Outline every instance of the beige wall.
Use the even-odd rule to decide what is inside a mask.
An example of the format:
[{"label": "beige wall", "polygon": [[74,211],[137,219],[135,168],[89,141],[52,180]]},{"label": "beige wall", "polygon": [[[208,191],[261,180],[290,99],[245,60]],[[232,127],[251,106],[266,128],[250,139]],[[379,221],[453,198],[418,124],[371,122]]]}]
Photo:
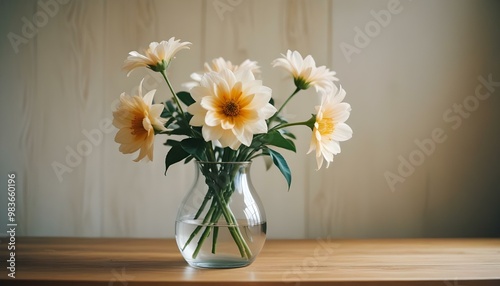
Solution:
[{"label": "beige wall", "polygon": [[[481,78],[500,82],[500,37],[498,33],[500,6],[494,1],[370,1],[239,1],[235,0],[101,1],[39,1],[0,1],[0,53],[2,61],[0,68],[1,173],[6,186],[8,172],[16,172],[18,235],[45,236],[95,236],[172,237],[177,207],[190,184],[193,166],[176,165],[163,177],[165,147],[160,144],[166,138],[157,138],[154,163],[133,163],[133,157],[120,154],[113,138],[116,131],[108,126],[113,103],[123,91],[132,92],[142,77],[146,77],[147,88],[158,88],[159,99],[166,99],[168,91],[159,78],[145,70],[136,71],[128,78],[120,68],[129,51],[144,48],[150,42],[174,37],[194,43],[191,50],[179,53],[169,72],[176,88],[206,61],[221,55],[237,64],[247,58],[257,60],[262,67],[265,84],[271,87],[277,101],[282,102],[293,88],[281,71],[270,68],[270,62],[288,49],[296,49],[305,54],[312,54],[318,63],[336,70],[353,109],[349,123],[355,131],[353,139],[341,145],[342,151],[329,169],[315,171],[314,157],[306,155],[310,134],[307,130],[295,130],[299,137],[297,154],[285,153],[293,172],[293,184],[290,192],[276,168],[265,173],[262,160],[254,163],[252,177],[267,210],[270,237],[296,238],[325,236],[346,237],[500,236],[500,230],[500,127],[499,86],[481,87]],[[290,119],[306,119],[317,99],[311,92],[297,98],[286,111]],[[87,143],[86,131],[95,135],[88,157],[66,163],[68,154]],[[4,191],[0,195],[0,232],[5,233],[7,196]],[[58,177],[53,168],[54,161],[72,169]],[[35,22],[36,30],[31,30],[26,21]],[[412,166],[400,167],[402,159]],[[52,3],[44,10],[43,3]]]}]

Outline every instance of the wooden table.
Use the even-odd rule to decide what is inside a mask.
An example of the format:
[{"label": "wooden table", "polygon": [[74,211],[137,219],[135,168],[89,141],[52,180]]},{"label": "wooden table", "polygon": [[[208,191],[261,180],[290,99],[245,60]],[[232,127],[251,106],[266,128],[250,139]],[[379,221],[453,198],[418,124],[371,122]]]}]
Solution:
[{"label": "wooden table", "polygon": [[248,267],[236,269],[196,269],[186,265],[172,239],[44,238],[16,238],[16,279],[8,278],[5,264],[7,253],[7,242],[4,237],[0,245],[1,253],[0,285],[105,285],[109,286],[134,285],[246,285],[252,284],[271,285],[362,285],[419,286],[428,285],[451,286],[500,286],[500,239],[414,239],[358,240],[268,240],[263,250],[255,262]]}]

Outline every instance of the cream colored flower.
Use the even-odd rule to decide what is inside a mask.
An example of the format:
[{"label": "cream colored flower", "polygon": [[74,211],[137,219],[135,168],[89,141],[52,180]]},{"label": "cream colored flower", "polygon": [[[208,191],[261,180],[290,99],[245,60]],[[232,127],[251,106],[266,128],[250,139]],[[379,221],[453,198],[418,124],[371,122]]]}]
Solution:
[{"label": "cream colored flower", "polygon": [[316,107],[317,114],[316,115],[310,147],[308,153],[316,149],[316,157],[318,169],[320,169],[325,159],[328,167],[333,160],[333,156],[341,152],[339,142],[349,140],[352,136],[352,130],[345,122],[350,115],[351,107],[348,103],[342,102],[346,94],[344,89],[341,86],[340,89],[333,85],[334,88],[327,93],[322,94],[322,98],[321,105]]},{"label": "cream colored flower", "polygon": [[206,141],[220,142],[222,147],[229,147],[235,150],[242,144],[249,146],[255,134],[268,132],[266,121],[277,111],[269,102],[271,95],[271,89],[262,85],[261,80],[256,80],[252,72],[245,70],[234,72],[224,67],[220,72],[213,71],[204,74],[200,81],[200,86],[195,87],[190,91],[195,102],[188,107],[188,112],[193,115],[190,124],[194,126],[202,126],[202,135]]},{"label": "cream colored flower", "polygon": [[195,81],[184,83],[183,86],[189,90],[195,86],[198,86],[204,73],[213,72],[211,71],[219,72],[224,69],[228,69],[235,73],[240,72],[244,70],[248,70],[252,72],[254,76],[261,73],[260,68],[255,61],[251,61],[248,59],[244,61],[239,65],[233,65],[230,61],[226,61],[224,58],[221,57],[213,59],[211,63],[204,63],[204,71],[201,73],[192,73],[191,78]]},{"label": "cream colored flower", "polygon": [[139,89],[139,94],[134,96],[130,96],[123,93],[120,96],[120,104],[114,113],[113,125],[119,129],[114,141],[120,144],[119,151],[125,154],[133,153],[140,149],[139,155],[134,161],[138,162],[147,156],[148,160],[153,160],[153,147],[155,131],[163,131],[167,130],[164,126],[166,119],[160,117],[164,108],[163,104],[152,104],[153,98],[156,90],[152,90],[142,97],[142,80]]},{"label": "cream colored flower", "polygon": [[140,67],[147,67],[155,71],[159,72],[165,70],[169,64],[171,60],[178,51],[184,49],[189,49],[190,42],[181,42],[173,37],[167,41],[155,42],[150,43],[149,48],[145,52],[145,56],[135,51],[130,52],[129,55],[125,61],[123,68],[128,71],[127,76],[131,73],[133,69]]},{"label": "cream colored flower", "polygon": [[325,92],[329,89],[333,88],[333,81],[339,80],[335,76],[335,72],[330,70],[324,66],[317,67],[313,58],[309,54],[304,60],[298,51],[293,51],[288,50],[286,56],[282,54],[283,58],[275,59],[272,63],[273,67],[282,67],[289,71],[293,76],[296,87],[300,89],[306,89],[310,86],[314,86],[316,90]]}]

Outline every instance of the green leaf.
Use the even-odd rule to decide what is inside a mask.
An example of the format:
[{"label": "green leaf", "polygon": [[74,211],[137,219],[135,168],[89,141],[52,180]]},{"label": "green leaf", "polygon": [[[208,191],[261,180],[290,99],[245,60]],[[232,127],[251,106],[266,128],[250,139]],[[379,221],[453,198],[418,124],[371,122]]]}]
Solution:
[{"label": "green leaf", "polygon": [[296,148],[294,143],[292,140],[284,138],[282,134],[281,133],[277,131],[273,131],[266,135],[264,139],[266,141],[263,143],[286,149],[291,151],[296,152]]},{"label": "green leaf", "polygon": [[160,116],[160,117],[164,118],[168,118],[172,116],[171,112],[169,111],[165,108],[164,108]]},{"label": "green leaf", "polygon": [[168,100],[170,101],[165,102],[165,106],[168,111],[172,114],[176,111],[176,107],[173,105],[172,101]]},{"label": "green leaf", "polygon": [[[168,127],[173,124],[176,119],[175,117],[170,117],[164,125],[165,127],[170,128]],[[173,127],[175,127],[174,125]]]},{"label": "green leaf", "polygon": [[164,144],[164,145],[169,146],[176,146],[180,144],[180,142],[172,139],[167,139],[167,140]]},{"label": "green leaf", "polygon": [[284,129],[281,129],[279,130],[281,134],[292,139],[296,139],[296,136],[292,133]]},{"label": "green leaf", "polygon": [[180,161],[181,161],[190,155],[190,154],[185,151],[180,144],[179,145],[173,146],[171,148],[167,154],[165,160],[165,168],[166,166],[165,172],[165,176],[167,172],[169,167],[174,164]]},{"label": "green leaf", "polygon": [[291,172],[287,163],[283,156],[279,153],[271,149],[267,149],[270,155],[273,160],[273,162],[278,168],[285,178],[287,182],[288,186],[288,189],[290,189],[291,183]]},{"label": "green leaf", "polygon": [[182,147],[184,151],[192,155],[199,160],[204,161],[206,160],[205,153],[206,147],[206,143],[203,139],[197,138],[186,138],[180,142],[180,146]]},{"label": "green leaf", "polygon": [[192,97],[190,93],[185,91],[181,91],[176,94],[177,96],[180,100],[181,101],[188,106],[189,106],[195,102],[195,101]]},{"label": "green leaf", "polygon": [[189,156],[184,160],[184,164],[186,164],[193,160],[194,158],[194,157],[190,155],[191,156]]}]

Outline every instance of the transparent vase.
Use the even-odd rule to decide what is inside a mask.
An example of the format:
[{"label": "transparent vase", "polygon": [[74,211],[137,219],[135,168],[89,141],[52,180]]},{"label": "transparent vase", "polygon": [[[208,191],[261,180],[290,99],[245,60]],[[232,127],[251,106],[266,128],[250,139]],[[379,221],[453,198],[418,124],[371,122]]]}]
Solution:
[{"label": "transparent vase", "polygon": [[221,163],[207,162],[196,162],[197,168],[195,183],[184,199],[179,209],[176,221],[176,242],[185,260],[193,267],[212,268],[233,268],[247,266],[253,262],[263,247],[266,237],[266,219],[263,206],[251,182],[250,175],[251,162],[225,162]]}]

